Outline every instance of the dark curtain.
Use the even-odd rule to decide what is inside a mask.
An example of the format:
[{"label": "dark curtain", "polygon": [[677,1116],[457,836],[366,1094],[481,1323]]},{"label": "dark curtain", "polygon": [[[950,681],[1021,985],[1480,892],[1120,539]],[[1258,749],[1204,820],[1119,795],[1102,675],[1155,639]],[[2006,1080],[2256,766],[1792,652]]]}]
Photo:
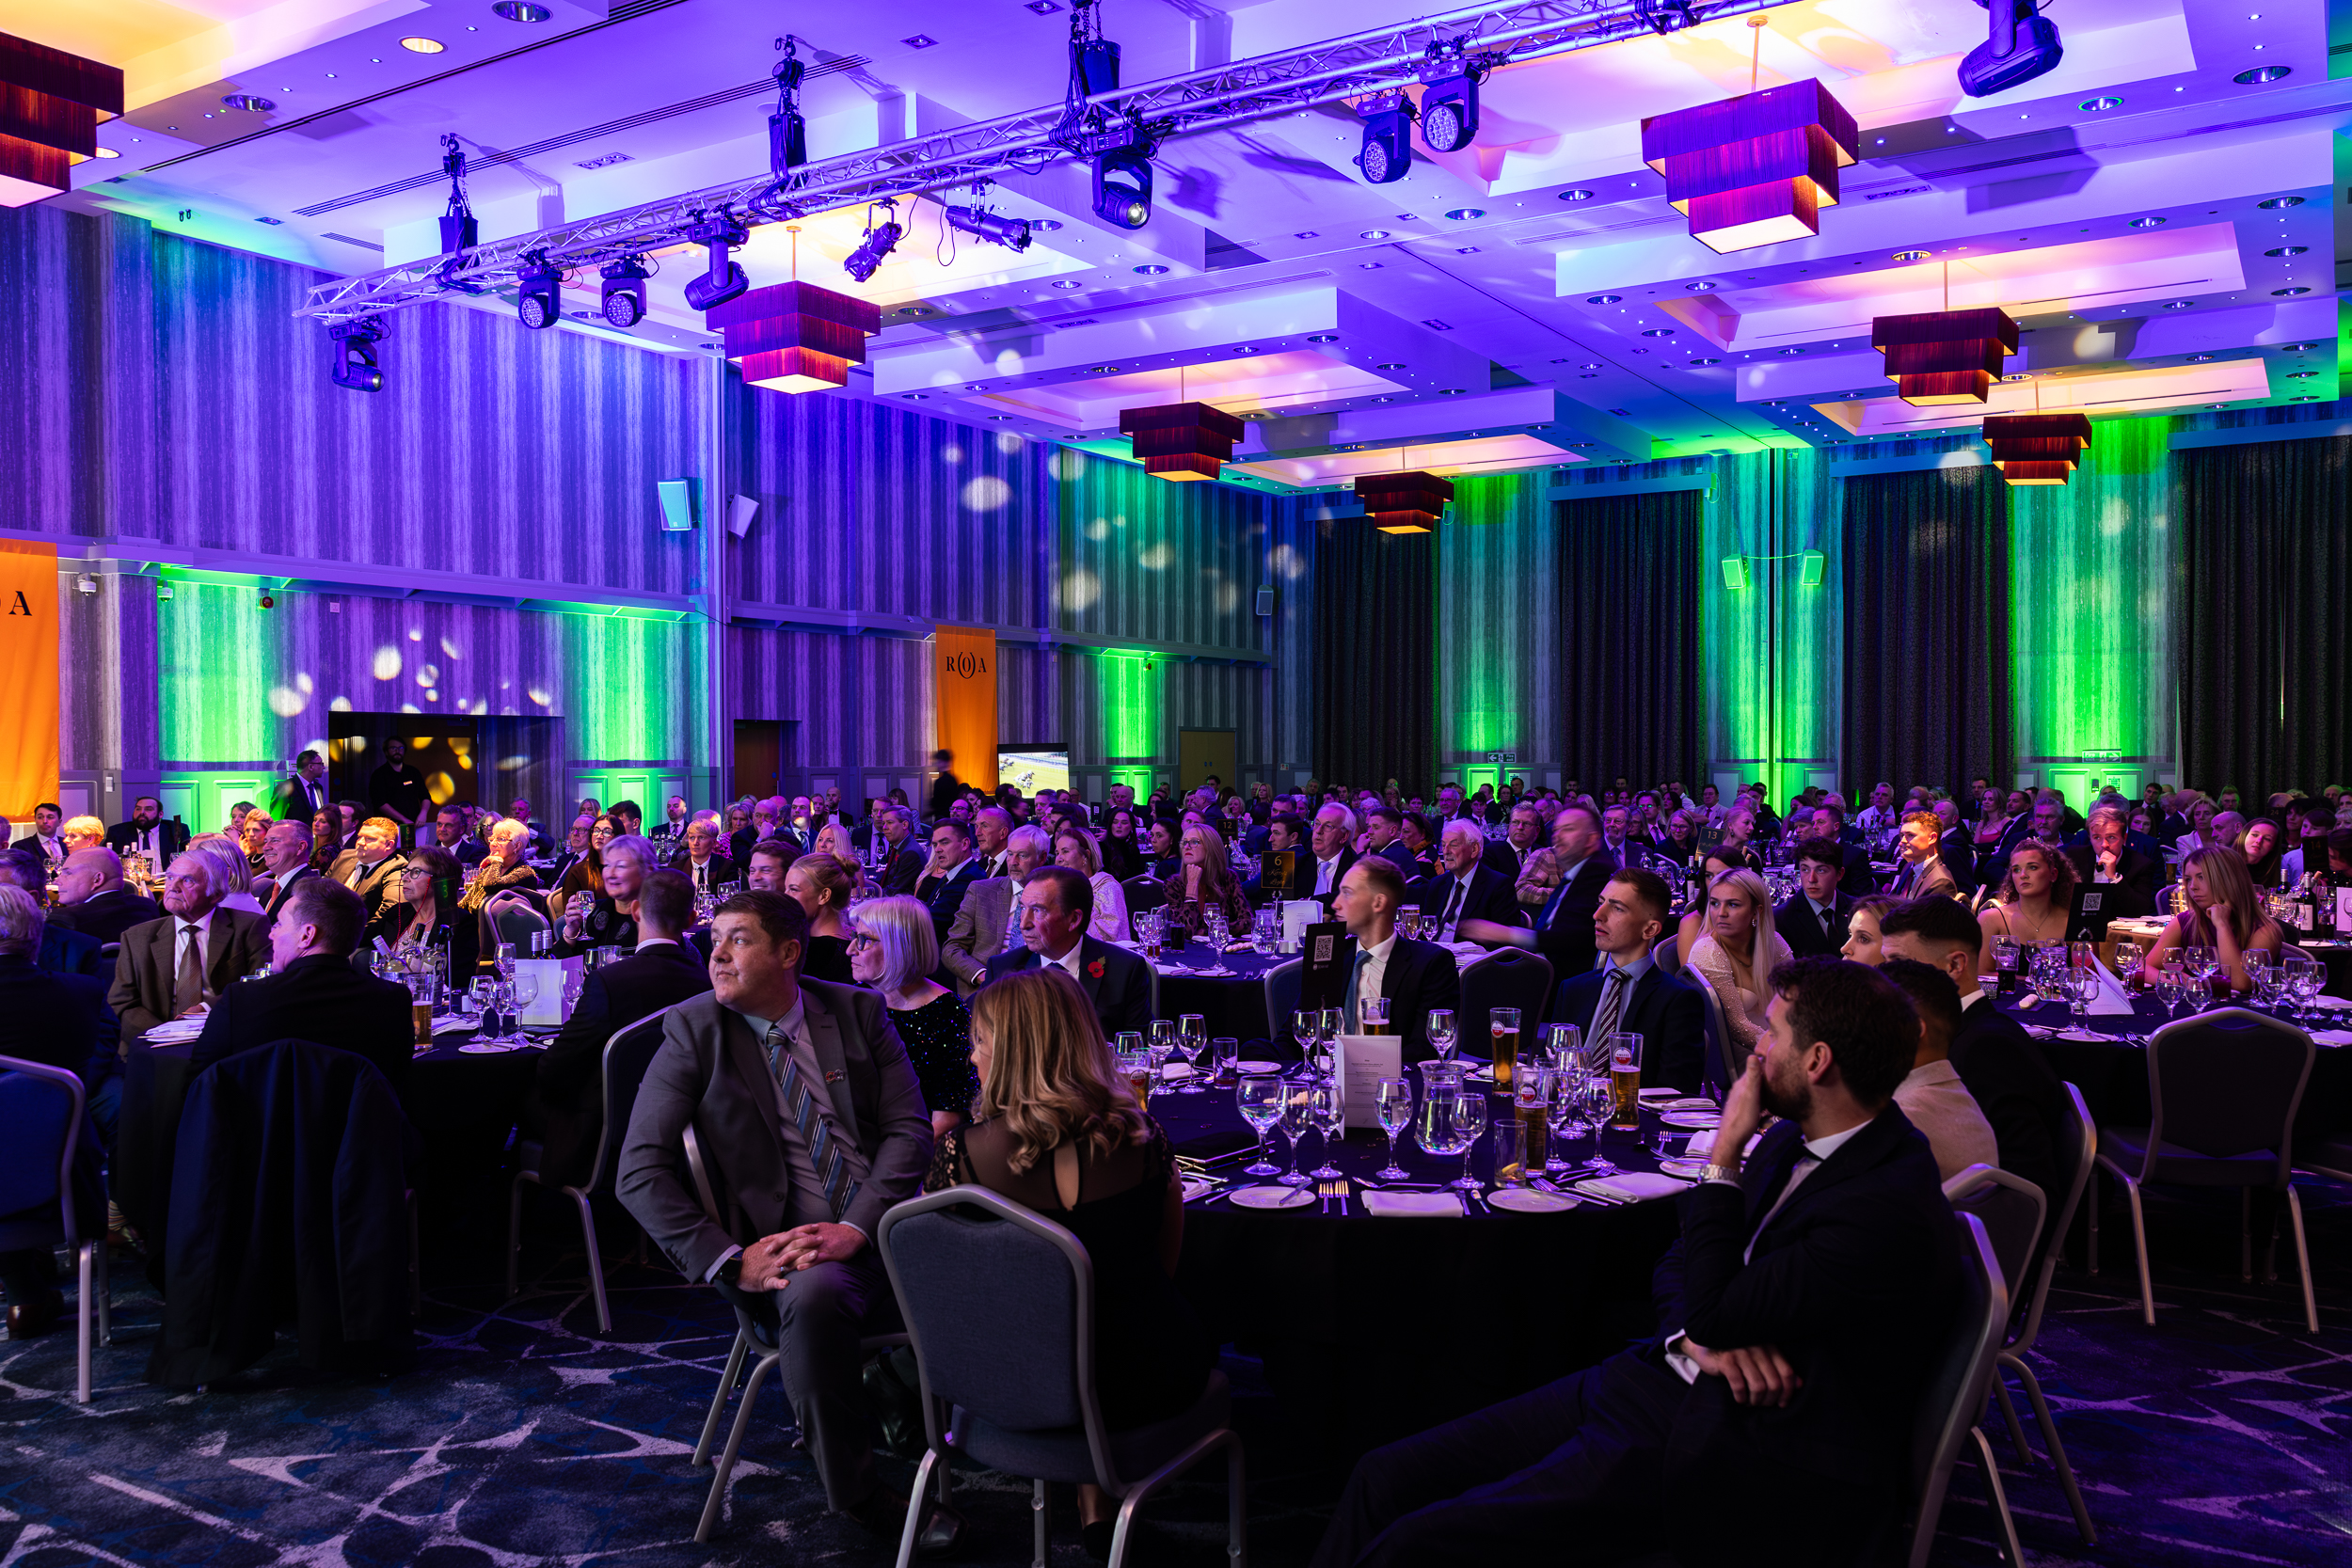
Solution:
[{"label": "dark curtain", "polygon": [[2007,485],[1996,468],[1984,466],[1853,478],[1843,482],[1843,587],[1845,666],[1840,770],[1849,781],[1890,779],[1899,791],[1918,784],[1962,791],[1970,776],[2004,777],[2012,769],[2013,736]]},{"label": "dark curtain", "polygon": [[2179,620],[2181,756],[2184,782],[2212,792],[2233,785],[2254,801],[2280,789],[2309,794],[2352,774],[2352,674],[2347,674],[2344,587],[2352,564],[2352,438],[2339,436],[2187,450],[2175,452],[2176,512],[2184,535]]},{"label": "dark curtain", "polygon": [[1429,794],[1434,786],[1438,710],[1436,631],[1437,536],[1380,533],[1367,517],[1324,520],[1314,562],[1313,763],[1319,780],[1377,789],[1393,775],[1407,793]]},{"label": "dark curtain", "polygon": [[1559,502],[1557,512],[1560,537],[1558,625],[1563,749],[1567,776],[1584,779],[1628,777],[1644,785],[1682,780],[1695,791],[1704,772],[1707,700],[1702,673],[1702,492],[1688,490]]}]

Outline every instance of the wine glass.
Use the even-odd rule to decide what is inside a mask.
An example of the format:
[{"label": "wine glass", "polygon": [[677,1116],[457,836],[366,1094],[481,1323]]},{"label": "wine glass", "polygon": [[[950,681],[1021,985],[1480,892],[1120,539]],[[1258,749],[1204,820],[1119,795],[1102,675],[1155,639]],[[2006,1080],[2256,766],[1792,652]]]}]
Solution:
[{"label": "wine glass", "polygon": [[1327,1073],[1337,1073],[1336,1046],[1345,1028],[1343,1008],[1334,1006],[1323,1009],[1319,1015],[1318,1035],[1325,1055],[1323,1069]]},{"label": "wine glass", "polygon": [[1619,1168],[1607,1157],[1603,1144],[1605,1130],[1614,1111],[1613,1094],[1607,1071],[1594,1069],[1588,1066],[1581,1090],[1583,1117],[1592,1129],[1595,1144],[1593,1156],[1588,1164],[1597,1176],[1612,1174]]},{"label": "wine glass", "polygon": [[1285,1082],[1275,1074],[1243,1076],[1236,1087],[1237,1105],[1243,1117],[1256,1130],[1259,1141],[1258,1160],[1245,1168],[1245,1174],[1262,1178],[1279,1174],[1279,1167],[1273,1164],[1267,1146],[1267,1135],[1281,1118],[1286,1090]]},{"label": "wine glass", "polygon": [[1309,1086],[1306,1096],[1309,1122],[1321,1134],[1323,1142],[1323,1162],[1311,1174],[1318,1180],[1335,1180],[1344,1174],[1332,1162],[1333,1147],[1344,1133],[1344,1106],[1343,1086],[1335,1080],[1320,1080]]},{"label": "wine glass", "polygon": [[1194,1071],[1184,1080],[1176,1092],[1186,1095],[1197,1095],[1202,1092],[1200,1083],[1199,1059],[1207,1043],[1204,1015],[1184,1014],[1177,1020],[1176,1050],[1180,1057],[1194,1068]]},{"label": "wine glass", "polygon": [[1148,1051],[1154,1080],[1158,1080],[1168,1060],[1177,1050],[1177,1025],[1173,1020],[1159,1019],[1152,1021],[1150,1026]]},{"label": "wine glass", "polygon": [[1550,1072],[1549,1079],[1549,1093],[1544,1109],[1552,1132],[1549,1141],[1545,1169],[1548,1174],[1562,1173],[1573,1168],[1573,1163],[1565,1157],[1564,1146],[1572,1127],[1578,1134],[1583,1130],[1577,1118],[1578,1101],[1585,1070],[1580,1057],[1571,1057]]},{"label": "wine glass", "polygon": [[1448,1185],[1467,1191],[1476,1190],[1482,1185],[1470,1172],[1470,1158],[1477,1142],[1488,1130],[1489,1111],[1487,1096],[1483,1090],[1468,1090],[1456,1096],[1453,1108],[1453,1118],[1456,1132],[1463,1141],[1461,1150],[1464,1162],[1462,1175]]},{"label": "wine glass", "polygon": [[1544,1065],[1557,1071],[1572,1059],[1581,1061],[1582,1045],[1581,1029],[1573,1023],[1549,1023],[1545,1026],[1543,1048]]},{"label": "wine glass", "polygon": [[1398,1135],[1412,1120],[1413,1105],[1409,1080],[1400,1077],[1380,1079],[1376,1086],[1376,1108],[1379,1126],[1389,1140],[1388,1164],[1375,1173],[1381,1180],[1393,1181],[1406,1180],[1411,1174],[1399,1164],[1396,1148]]},{"label": "wine glass", "polygon": [[1425,1090],[1420,1111],[1414,1122],[1415,1139],[1424,1152],[1438,1158],[1466,1153],[1471,1143],[1458,1125],[1454,1112],[1455,1103],[1467,1096],[1457,1085],[1441,1089],[1432,1088]]},{"label": "wine glass", "polygon": [[1428,1042],[1442,1062],[1453,1062],[1458,1042],[1458,1028],[1454,1012],[1450,1009],[1433,1009],[1428,1013],[1425,1027]]},{"label": "wine glass", "polygon": [[508,1038],[518,1044],[524,1042],[521,1019],[538,998],[541,985],[537,976],[526,974],[506,982],[511,997],[511,1006],[507,1016]]},{"label": "wine glass", "polygon": [[1311,1091],[1314,1085],[1311,1081],[1304,1085],[1285,1082],[1281,1112],[1281,1126],[1289,1145],[1289,1168],[1277,1179],[1281,1184],[1296,1187],[1308,1185],[1312,1179],[1297,1169],[1300,1142],[1305,1132],[1315,1124],[1311,1101]]},{"label": "wine glass", "polygon": [[1315,1039],[1319,1027],[1319,1012],[1311,1009],[1294,1010],[1292,1024],[1294,1040],[1299,1051],[1302,1062],[1311,1065],[1315,1055]]}]

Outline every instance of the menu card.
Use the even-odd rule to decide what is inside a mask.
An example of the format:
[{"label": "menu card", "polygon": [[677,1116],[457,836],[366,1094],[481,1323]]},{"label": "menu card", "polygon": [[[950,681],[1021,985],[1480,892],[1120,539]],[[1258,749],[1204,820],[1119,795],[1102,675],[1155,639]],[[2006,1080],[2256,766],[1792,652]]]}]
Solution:
[{"label": "menu card", "polygon": [[1402,1038],[1397,1036],[1347,1036],[1340,1037],[1338,1044],[1345,1127],[1378,1129],[1377,1100],[1379,1081],[1402,1075]]},{"label": "menu card", "polygon": [[532,1003],[518,1015],[525,1026],[559,1026],[566,1021],[564,999],[568,989],[568,977],[584,972],[584,957],[577,955],[562,958],[518,958],[513,963],[516,977],[530,976],[538,981],[538,991]]}]

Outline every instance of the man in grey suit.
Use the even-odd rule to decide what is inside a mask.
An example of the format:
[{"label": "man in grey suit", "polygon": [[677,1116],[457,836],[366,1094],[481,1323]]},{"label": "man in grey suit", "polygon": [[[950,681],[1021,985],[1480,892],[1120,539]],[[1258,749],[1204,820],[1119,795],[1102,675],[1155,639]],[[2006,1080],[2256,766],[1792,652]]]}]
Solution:
[{"label": "man in grey suit", "polygon": [[402,895],[401,873],[405,870],[405,857],[398,851],[399,825],[388,817],[371,816],[358,823],[354,847],[342,851],[332,863],[326,875],[360,895],[369,922],[373,920],[382,904],[389,898],[396,900]]},{"label": "man in grey suit", "polygon": [[[713,919],[712,993],[674,1005],[664,1019],[664,1042],[643,1081],[621,1153],[617,1188],[622,1202],[690,1278],[709,1280],[762,1322],[774,1323],[784,1384],[831,1506],[882,1534],[896,1531],[905,1505],[879,1482],[873,1452],[877,1423],[863,1393],[859,1340],[868,1320],[896,1317],[886,1274],[871,1240],[885,1210],[917,1193],[934,1148],[930,1122],[915,1076],[880,995],[860,988],[800,978],[808,918],[795,898],[754,890],[723,901]],[[679,1175],[683,1132],[691,1124],[725,1225],[714,1224]]]},{"label": "man in grey suit", "polygon": [[1017,895],[1032,872],[1051,857],[1051,845],[1043,830],[1025,826],[1009,835],[1005,852],[1007,875],[976,881],[966,889],[941,952],[941,965],[956,978],[960,993],[968,996],[985,981],[989,961],[1019,943]]},{"label": "man in grey suit", "polygon": [[108,1004],[120,1022],[120,1040],[126,1044],[160,1023],[185,1016],[215,1000],[227,987],[270,958],[269,917],[219,906],[230,891],[225,871],[209,857],[182,853],[168,863],[163,902],[166,917],[132,927],[122,933]]}]

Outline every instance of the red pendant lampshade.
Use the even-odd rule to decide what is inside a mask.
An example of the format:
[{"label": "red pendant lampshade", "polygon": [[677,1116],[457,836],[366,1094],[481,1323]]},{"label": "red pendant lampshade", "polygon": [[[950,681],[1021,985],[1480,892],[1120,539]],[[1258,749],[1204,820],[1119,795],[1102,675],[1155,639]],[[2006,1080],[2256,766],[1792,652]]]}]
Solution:
[{"label": "red pendant lampshade", "polygon": [[1875,318],[1871,343],[1883,354],[1885,374],[1896,383],[1900,400],[1915,406],[1928,406],[1987,402],[1991,385],[2001,375],[2006,358],[2018,351],[2017,323],[1996,307]]},{"label": "red pendant lampshade", "polygon": [[1814,79],[1648,119],[1641,121],[1645,163],[1666,177],[1668,198],[1688,218],[1692,236],[1722,254],[1818,234],[1818,209],[1838,202],[1838,169],[1857,161],[1858,131],[1851,115]]},{"label": "red pendant lampshade", "polygon": [[747,385],[793,393],[841,388],[847,384],[850,365],[865,363],[866,337],[880,330],[877,306],[803,282],[789,282],[750,291],[707,312],[707,325],[723,332],[726,356],[740,365]]},{"label": "red pendant lampshade", "polygon": [[1452,482],[1423,471],[1367,474],[1355,479],[1353,488],[1380,531],[1395,534],[1431,533],[1454,492]]},{"label": "red pendant lampshade", "polygon": [[123,111],[123,74],[119,69],[0,33],[0,208],[27,205],[70,189],[69,166],[96,155],[95,127],[101,119],[118,118]]},{"label": "red pendant lampshade", "polygon": [[1246,431],[1242,421],[1231,414],[1202,403],[1187,402],[1175,404],[1120,410],[1120,432],[1130,437],[1134,456],[1141,460],[1147,473],[1172,481],[1216,480]]},{"label": "red pendant lampshade", "polygon": [[2080,413],[2038,413],[1986,417],[1982,435],[2008,484],[2066,484],[2091,439],[2091,427],[2087,416]]}]

